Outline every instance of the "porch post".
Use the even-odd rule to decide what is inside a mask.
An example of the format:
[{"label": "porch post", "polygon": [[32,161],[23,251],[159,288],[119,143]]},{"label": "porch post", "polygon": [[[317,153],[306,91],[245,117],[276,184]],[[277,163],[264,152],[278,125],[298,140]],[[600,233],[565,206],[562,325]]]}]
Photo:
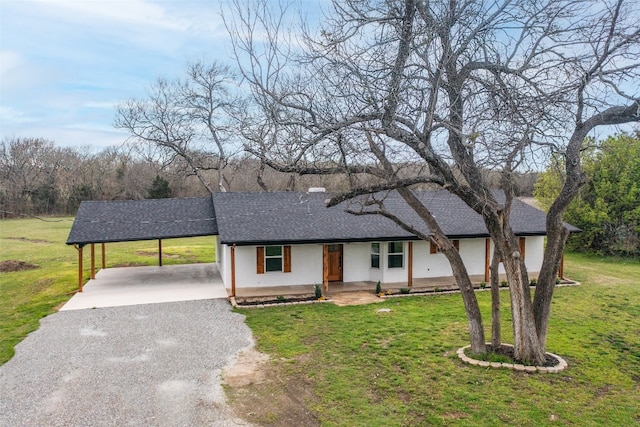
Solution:
[{"label": "porch post", "polygon": [[325,291],[328,291],[328,278],[329,262],[328,245],[324,244],[323,247],[323,286]]},{"label": "porch post", "polygon": [[407,264],[408,268],[408,287],[411,288],[413,283],[413,242],[409,241],[411,242],[408,242],[408,260]]},{"label": "porch post", "polygon": [[235,252],[236,244],[234,243],[231,247],[231,296],[235,298],[236,290],[236,286],[235,265]]},{"label": "porch post", "polygon": [[490,259],[491,243],[491,239],[486,237],[485,242],[485,259],[484,280],[487,284],[490,280]]},{"label": "porch post", "polygon": [[158,239],[158,259],[159,265],[161,268],[162,264],[162,243],[161,239]]},{"label": "porch post", "polygon": [[558,275],[560,279],[564,279],[564,252],[561,257],[560,265]]},{"label": "porch post", "polygon": [[76,244],[74,244],[74,246],[78,252],[78,292],[83,292],[83,249],[82,245]]},{"label": "porch post", "polygon": [[91,255],[91,276],[90,276],[92,280],[95,279],[95,244],[93,243],[91,243],[91,251],[90,249]]},{"label": "porch post", "polygon": [[106,264],[105,247],[105,243],[102,243],[101,246],[101,256],[102,254],[101,261],[101,268],[104,269],[106,268]]}]

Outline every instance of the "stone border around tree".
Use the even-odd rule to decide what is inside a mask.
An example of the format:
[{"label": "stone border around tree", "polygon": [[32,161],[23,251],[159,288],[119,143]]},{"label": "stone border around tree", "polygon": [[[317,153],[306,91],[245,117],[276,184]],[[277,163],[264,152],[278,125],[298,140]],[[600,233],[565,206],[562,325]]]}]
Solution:
[{"label": "stone border around tree", "polygon": [[[558,373],[566,369],[568,366],[567,362],[561,357],[552,353],[545,353],[558,361],[557,365],[552,367],[536,366],[528,366],[521,364],[482,361],[468,357],[465,353],[466,349],[470,348],[470,344],[457,350],[457,356],[464,363],[474,366],[495,368],[496,369],[508,369],[521,372],[527,372],[532,373],[536,372],[545,373]],[[513,347],[511,344],[503,344],[501,345]]]}]

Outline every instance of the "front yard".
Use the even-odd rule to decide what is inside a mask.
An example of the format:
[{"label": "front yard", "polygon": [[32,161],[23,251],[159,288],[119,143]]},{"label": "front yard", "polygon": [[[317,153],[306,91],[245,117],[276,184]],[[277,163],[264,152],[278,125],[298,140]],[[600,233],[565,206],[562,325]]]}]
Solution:
[{"label": "front yard", "polygon": [[[564,357],[570,368],[559,374],[527,374],[465,366],[456,358],[455,350],[466,343],[466,320],[459,295],[440,295],[394,299],[373,305],[342,307],[326,304],[241,310],[256,337],[258,350],[271,355],[271,362],[262,368],[267,377],[252,386],[228,390],[239,412],[250,420],[269,425],[290,425],[292,420],[309,425],[407,426],[412,425],[516,425],[529,426],[552,425],[638,425],[640,417],[640,264],[636,262],[569,254],[566,263],[566,275],[583,282],[582,286],[556,289],[547,349]],[[478,293],[486,323],[490,318],[489,293]],[[508,294],[503,292],[502,317],[509,318]],[[503,327],[504,341],[511,337],[509,327]],[[390,308],[391,313],[377,313],[379,308]]]}]

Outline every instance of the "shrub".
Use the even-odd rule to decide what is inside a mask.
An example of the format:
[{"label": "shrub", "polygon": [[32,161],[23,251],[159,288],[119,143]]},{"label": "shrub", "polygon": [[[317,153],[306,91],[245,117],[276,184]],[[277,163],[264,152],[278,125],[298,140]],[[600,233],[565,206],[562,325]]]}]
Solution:
[{"label": "shrub", "polygon": [[506,287],[508,286],[508,282],[506,281],[502,281],[500,285],[502,287]]},{"label": "shrub", "polygon": [[487,285],[487,283],[483,281],[483,282],[480,283],[480,287],[481,289],[485,289]]},{"label": "shrub", "polygon": [[382,292],[380,281],[378,281],[376,285],[376,288],[375,293],[377,294],[381,294]]},{"label": "shrub", "polygon": [[408,288],[401,288],[400,291],[401,294],[408,294],[412,291]]},{"label": "shrub", "polygon": [[537,279],[534,278],[530,280],[530,285],[532,286],[536,286],[537,284]]},{"label": "shrub", "polygon": [[322,290],[321,286],[316,284],[315,287],[315,297],[319,299],[320,298],[324,295],[322,295]]},{"label": "shrub", "polygon": [[285,300],[285,297],[281,295],[279,295],[276,297],[277,301],[282,302],[286,301]]}]

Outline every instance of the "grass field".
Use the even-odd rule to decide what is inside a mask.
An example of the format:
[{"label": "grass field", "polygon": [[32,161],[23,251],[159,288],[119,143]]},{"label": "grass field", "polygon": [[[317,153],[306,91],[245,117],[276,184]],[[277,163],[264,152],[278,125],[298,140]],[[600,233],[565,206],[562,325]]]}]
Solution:
[{"label": "grass field", "polygon": [[[571,366],[561,374],[527,374],[465,366],[455,357],[455,350],[467,343],[466,320],[459,295],[403,298],[366,306],[339,307],[329,304],[241,311],[254,332],[259,350],[272,355],[271,370],[279,379],[254,386],[253,390],[231,396],[241,406],[243,397],[248,400],[247,408],[269,406],[269,401],[255,402],[256,396],[290,393],[291,384],[303,384],[314,391],[301,402],[308,407],[319,424],[347,426],[480,425],[533,426],[556,425],[579,426],[627,426],[640,425],[640,263],[569,254],[566,263],[566,274],[583,282],[582,286],[558,288],[555,296],[547,349],[564,357]],[[275,408],[262,414],[254,410],[253,420],[266,424],[284,425],[285,414]],[[489,292],[478,293],[485,321],[490,318]],[[509,318],[508,294],[503,292],[502,317]],[[504,339],[507,343],[512,335],[508,327],[503,327]],[[376,313],[379,308],[391,308],[390,314]]]},{"label": "grass field", "polygon": [[[37,328],[39,319],[55,311],[57,307],[68,300],[77,288],[77,252],[73,247],[64,245],[72,223],[73,218],[53,218],[46,221],[34,219],[6,220],[0,221],[0,261],[15,260],[26,262],[40,267],[36,269],[14,272],[0,272],[0,365],[10,359],[14,352],[12,348],[29,333]],[[163,265],[194,262],[213,262],[215,246],[210,236],[186,239],[172,239],[163,241]],[[157,265],[157,241],[117,243],[106,244],[106,259],[107,267],[122,265]],[[84,251],[85,281],[89,276],[89,251],[86,247]],[[96,245],[96,265],[100,264],[100,245]]]},{"label": "grass field", "polygon": [[[464,366],[455,358],[455,350],[467,343],[466,320],[459,295],[402,298],[365,306],[339,307],[329,304],[291,306],[242,311],[255,334],[258,349],[273,356],[266,370],[268,379],[245,394],[230,392],[234,403],[255,413],[247,418],[269,425],[291,425],[284,412],[294,407],[308,408],[310,424],[357,426],[453,425],[459,426],[496,425],[631,426],[640,423],[640,262],[572,254],[566,255],[565,274],[582,282],[582,286],[562,288],[556,290],[547,348],[567,359],[570,368],[560,374],[526,374]],[[77,251],[64,245],[72,221],[69,217],[60,221],[16,220],[0,221],[0,260],[18,260],[38,265],[38,269],[0,274],[0,364],[13,355],[13,346],[38,326],[38,319],[51,313],[71,296],[77,285]],[[164,264],[214,260],[212,238],[172,239],[163,242]],[[107,244],[107,266],[156,263],[157,241]],[[490,311],[489,292],[477,294],[487,323]],[[508,294],[503,292],[502,318],[509,318]],[[282,395],[289,395],[290,406],[280,404]],[[510,341],[510,329],[503,327],[504,341]],[[391,308],[391,313],[376,313],[379,308]],[[88,256],[85,252],[85,278],[88,274]]]}]

